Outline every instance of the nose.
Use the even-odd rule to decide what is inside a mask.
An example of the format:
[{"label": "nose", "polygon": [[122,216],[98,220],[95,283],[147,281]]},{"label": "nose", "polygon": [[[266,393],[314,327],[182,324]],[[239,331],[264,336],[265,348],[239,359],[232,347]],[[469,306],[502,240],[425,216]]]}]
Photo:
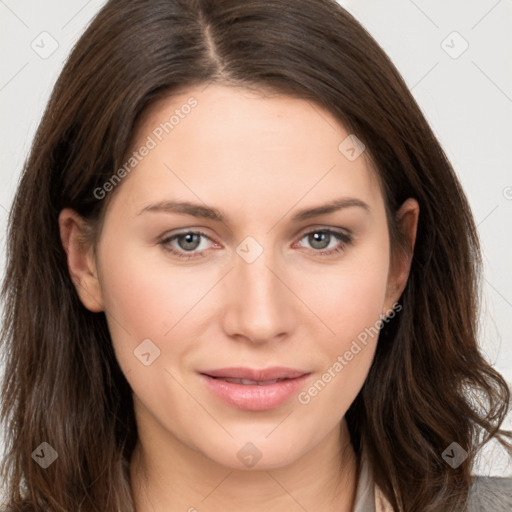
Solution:
[{"label": "nose", "polygon": [[293,284],[286,282],[292,280],[291,275],[273,257],[270,250],[265,250],[256,260],[249,263],[241,257],[235,255],[234,267],[226,283],[225,292],[228,295],[224,312],[224,328],[226,333],[232,337],[244,339],[256,344],[266,343],[282,339],[291,334],[300,312],[296,311],[301,302],[293,295]]}]

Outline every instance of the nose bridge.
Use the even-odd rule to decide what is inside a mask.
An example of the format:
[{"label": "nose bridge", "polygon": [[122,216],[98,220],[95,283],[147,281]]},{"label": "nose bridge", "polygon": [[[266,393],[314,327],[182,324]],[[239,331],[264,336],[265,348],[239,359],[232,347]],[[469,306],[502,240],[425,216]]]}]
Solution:
[{"label": "nose bridge", "polygon": [[[261,309],[271,308],[281,293],[279,281],[270,269],[275,270],[275,255],[271,248],[265,248],[256,246],[253,242],[247,242],[236,250],[240,257],[236,264],[235,273],[236,277],[241,288],[241,293],[246,299],[246,305],[256,306]],[[240,253],[249,246],[249,251],[242,256]]]},{"label": "nose bridge", "polygon": [[276,275],[280,272],[276,270],[279,266],[274,251],[270,248],[265,247],[253,237],[248,237],[239,244],[236,250],[237,254],[232,277],[233,283],[230,312],[228,316],[231,319],[229,329],[233,335],[235,333],[244,335],[253,341],[268,340],[290,329],[289,301],[291,297],[286,297],[286,288]]}]

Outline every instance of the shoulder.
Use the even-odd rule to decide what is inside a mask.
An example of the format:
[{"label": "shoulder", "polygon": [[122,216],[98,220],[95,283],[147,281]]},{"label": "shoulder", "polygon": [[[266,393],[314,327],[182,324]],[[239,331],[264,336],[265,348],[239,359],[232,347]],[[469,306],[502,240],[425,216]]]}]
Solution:
[{"label": "shoulder", "polygon": [[475,476],[469,493],[466,512],[510,512],[512,509],[512,477],[497,477]]}]

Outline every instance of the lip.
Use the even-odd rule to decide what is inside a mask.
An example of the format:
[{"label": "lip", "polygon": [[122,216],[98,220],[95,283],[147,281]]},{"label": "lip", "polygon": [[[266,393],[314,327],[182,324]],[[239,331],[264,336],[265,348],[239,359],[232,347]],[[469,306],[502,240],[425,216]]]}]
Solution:
[{"label": "lip", "polygon": [[[239,367],[200,371],[200,377],[210,391],[229,405],[241,409],[253,411],[261,411],[274,409],[284,404],[302,388],[310,373],[305,371],[282,367],[276,367],[265,369],[254,369]],[[245,384],[225,381],[221,379],[240,379],[259,382],[261,384]],[[273,383],[265,382],[283,379]]]},{"label": "lip", "polygon": [[265,369],[253,369],[245,367],[231,367],[227,368],[215,369],[201,371],[200,373],[219,378],[227,378],[244,379],[256,381],[267,381],[277,379],[292,379],[303,375],[310,372],[297,369],[293,369],[285,367],[273,367]]}]

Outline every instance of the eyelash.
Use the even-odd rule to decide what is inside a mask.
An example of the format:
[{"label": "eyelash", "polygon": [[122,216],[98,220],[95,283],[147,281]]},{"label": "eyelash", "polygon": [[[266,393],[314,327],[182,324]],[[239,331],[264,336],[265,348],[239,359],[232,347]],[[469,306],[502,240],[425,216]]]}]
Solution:
[{"label": "eyelash", "polygon": [[[300,240],[312,234],[316,234],[320,233],[333,235],[341,243],[337,246],[328,250],[312,250],[319,255],[327,257],[342,252],[344,248],[352,243],[353,239],[352,235],[343,232],[330,229],[316,229],[303,234]],[[213,242],[213,240],[206,234],[200,231],[187,231],[167,237],[160,241],[159,244],[167,251],[180,258],[189,259],[203,256],[202,252],[185,252],[176,250],[169,244],[176,239],[191,234],[199,235],[204,237]]]}]

